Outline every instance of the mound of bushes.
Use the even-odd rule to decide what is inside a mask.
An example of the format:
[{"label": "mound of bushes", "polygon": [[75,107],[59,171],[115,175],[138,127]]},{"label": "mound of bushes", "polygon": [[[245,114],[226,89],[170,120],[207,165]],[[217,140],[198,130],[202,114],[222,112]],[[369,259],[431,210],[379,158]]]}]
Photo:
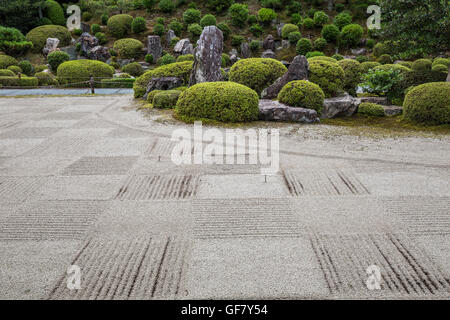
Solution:
[{"label": "mound of bushes", "polygon": [[140,55],[142,54],[142,49],[144,48],[144,44],[140,41],[132,38],[125,38],[116,41],[113,46],[119,57],[125,59],[132,59],[136,58]]},{"label": "mound of bushes", "polygon": [[4,77],[0,77],[0,85],[4,87],[34,87],[38,86],[39,82],[37,78],[35,77],[24,77],[18,78],[17,76],[13,77],[10,77],[6,76]]},{"label": "mound of bushes", "polygon": [[193,65],[193,61],[186,61],[184,62],[177,62],[162,66],[146,72],[136,80],[133,87],[134,93],[135,98],[143,97],[146,91],[146,88],[148,84],[153,77],[178,77],[183,79],[184,84],[188,84],[190,75]]},{"label": "mound of bushes", "polygon": [[248,18],[248,14],[249,12],[248,7],[246,4],[234,3],[234,4],[230,6],[228,12],[231,19],[231,23],[235,26],[239,27],[244,25],[246,22]]},{"label": "mound of bushes", "polygon": [[60,41],[59,46],[61,47],[68,46],[70,43],[72,38],[70,33],[66,27],[55,25],[43,25],[45,26],[40,26],[33,29],[26,35],[27,40],[33,43],[33,52],[41,52],[45,45],[48,38],[58,38]]},{"label": "mound of bushes", "polygon": [[113,16],[109,18],[107,22],[107,26],[110,32],[113,36],[117,38],[121,38],[128,34],[128,33],[131,29],[133,18],[131,15],[125,14],[119,14]]},{"label": "mound of bushes", "polygon": [[6,55],[0,55],[0,69],[6,69],[10,66],[16,66],[18,65],[18,61],[14,58],[10,56]]},{"label": "mound of bushes", "polygon": [[437,64],[432,67],[432,71],[445,73],[446,75],[448,72],[448,67],[442,64]]},{"label": "mound of bushes", "polygon": [[242,84],[256,91],[260,95],[263,89],[271,85],[275,80],[283,75],[288,70],[281,62],[274,59],[266,58],[251,58],[249,59],[242,59],[235,63],[230,69],[229,78],[230,81]]},{"label": "mound of bushes", "polygon": [[25,37],[19,30],[15,28],[11,28],[0,26],[0,50],[10,55],[20,55],[24,53],[29,50],[33,46],[32,42],[28,41]]},{"label": "mound of bushes", "polygon": [[62,63],[70,60],[70,58],[69,54],[63,51],[52,51],[47,57],[47,61],[50,66],[51,70],[54,72],[56,72],[58,67]]},{"label": "mound of bushes", "polygon": [[343,27],[340,37],[340,42],[343,46],[352,47],[357,46],[359,43],[364,33],[363,27],[358,24],[350,24]]},{"label": "mound of bushes", "polygon": [[361,64],[355,60],[349,59],[345,59],[337,62],[338,65],[343,69],[345,74],[344,89],[352,95],[356,95],[356,87],[360,82],[362,73],[361,68]]},{"label": "mound of bushes", "polygon": [[402,74],[402,78],[395,86],[395,90],[400,93],[404,93],[406,89],[407,89],[413,86],[417,86],[425,83],[436,82],[442,82],[446,81],[447,73],[436,71],[428,70],[426,71],[412,71],[406,72]]},{"label": "mound of bushes", "polygon": [[327,23],[328,23],[329,18],[327,14],[325,12],[321,11],[316,11],[314,14],[313,20],[315,26],[319,26],[319,27],[324,25]]},{"label": "mound of bushes", "polygon": [[17,75],[17,74],[22,73],[22,69],[18,66],[16,65],[12,65],[7,68],[7,69],[13,72]]},{"label": "mound of bushes", "polygon": [[177,90],[165,90],[158,92],[153,96],[152,103],[155,108],[166,109],[171,109],[176,107],[178,99],[182,92],[183,91]]},{"label": "mound of bushes", "polygon": [[432,67],[434,67],[436,65],[446,65],[444,66],[449,67],[450,65],[450,59],[446,58],[437,58],[433,60]]},{"label": "mound of bushes", "polygon": [[258,119],[259,112],[258,103],[259,101],[257,93],[251,89],[241,84],[230,82],[209,82],[197,84],[189,88],[180,95],[176,106],[177,114],[183,117],[199,119],[210,119],[225,122],[246,122]]},{"label": "mound of bushes", "polygon": [[352,23],[352,16],[349,14],[345,12],[341,13],[339,13],[334,19],[334,23],[338,28],[342,30],[344,27]]},{"label": "mound of bushes", "polygon": [[285,39],[287,39],[290,33],[295,32],[299,32],[299,27],[297,25],[291,24],[287,23],[289,24],[285,24],[282,29],[282,37]]},{"label": "mound of bushes", "polygon": [[200,20],[200,24],[203,28],[207,26],[216,25],[216,19],[214,15],[211,14],[207,14]]},{"label": "mound of bushes", "polygon": [[381,64],[392,64],[393,60],[392,62],[392,57],[388,54],[382,54],[381,56],[377,58],[377,62],[379,62]]},{"label": "mound of bushes", "polygon": [[378,66],[372,69],[377,70],[383,70],[385,71],[393,69],[394,70],[399,70],[399,72],[403,75],[411,71],[412,70],[404,66],[397,64],[385,64],[383,65]]},{"label": "mound of bushes", "polygon": [[309,79],[312,82],[320,86],[320,87],[324,92],[326,97],[328,98],[336,95],[342,91],[344,86],[345,80],[345,72],[337,63],[321,60],[310,61],[309,66],[310,70]]},{"label": "mound of bushes", "polygon": [[[71,61],[67,61],[58,66],[57,75],[59,83],[63,84],[85,82],[89,80],[92,74],[95,78],[111,78],[114,72],[114,68],[103,62],[94,60],[75,60]],[[82,83],[80,86],[84,86]]]},{"label": "mound of bushes", "polygon": [[187,9],[183,14],[183,21],[188,25],[194,23],[199,23],[201,19],[201,14],[200,10],[191,8],[189,9]]},{"label": "mound of bushes", "polygon": [[415,71],[422,71],[431,70],[432,66],[432,61],[428,59],[419,59],[415,61],[414,61],[412,65],[412,69]]},{"label": "mound of bushes", "polygon": [[6,69],[0,69],[0,77],[14,77],[16,75],[13,71]]},{"label": "mound of bushes", "polygon": [[53,0],[46,0],[44,5],[45,7],[45,14],[47,18],[51,20],[52,24],[57,25],[64,26],[66,25],[66,21],[63,9],[59,3]]},{"label": "mound of bushes", "polygon": [[[131,27],[132,31],[137,34],[140,33],[141,33],[147,30],[146,21],[143,17],[137,17],[133,19]],[[94,34],[96,33],[95,31]]]},{"label": "mound of bushes", "polygon": [[431,124],[450,124],[450,83],[446,82],[435,82],[419,85],[408,92],[404,100],[403,109],[404,119],[415,122]]},{"label": "mound of bushes", "polygon": [[323,106],[325,95],[321,88],[317,85],[311,82],[303,80],[296,81],[292,81],[286,84],[282,89],[278,95],[278,100],[281,102],[294,107],[299,107],[317,110],[316,111],[320,114]]},{"label": "mound of bushes", "polygon": [[144,72],[142,65],[137,62],[133,62],[126,65],[122,68],[122,72],[127,73],[135,77],[141,76]]},{"label": "mound of bushes", "polygon": [[277,14],[272,9],[268,8],[262,8],[258,11],[257,16],[258,21],[262,23],[263,24],[268,24],[273,20],[277,18]]},{"label": "mound of bushes", "polygon": [[383,107],[380,105],[373,103],[361,103],[358,108],[358,113],[363,115],[372,116],[382,117],[385,116],[385,112]]}]

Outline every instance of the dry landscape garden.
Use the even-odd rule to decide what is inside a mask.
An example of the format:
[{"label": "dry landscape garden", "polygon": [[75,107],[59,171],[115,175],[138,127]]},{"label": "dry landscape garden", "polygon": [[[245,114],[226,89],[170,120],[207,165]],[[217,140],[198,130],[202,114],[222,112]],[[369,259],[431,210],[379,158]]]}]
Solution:
[{"label": "dry landscape garden", "polygon": [[[0,299],[248,299],[450,299],[450,3],[445,0],[0,0]],[[273,175],[260,175],[260,164],[174,164],[170,156],[176,144],[170,137],[178,129],[190,130],[197,121],[222,133],[234,128],[279,130],[279,171]],[[69,289],[70,266],[80,266],[81,289]],[[80,24],[73,28],[70,23],[79,12]]]}]

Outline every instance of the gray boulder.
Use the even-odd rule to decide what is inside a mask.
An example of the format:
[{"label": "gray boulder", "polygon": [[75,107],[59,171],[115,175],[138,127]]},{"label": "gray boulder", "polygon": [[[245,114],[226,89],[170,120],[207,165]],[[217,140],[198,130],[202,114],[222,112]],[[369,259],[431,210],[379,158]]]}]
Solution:
[{"label": "gray boulder", "polygon": [[157,77],[151,79],[147,86],[145,96],[144,94],[144,99],[146,99],[149,92],[153,91],[154,90],[169,90],[183,85],[183,81],[181,78],[175,77]]},{"label": "gray boulder", "polygon": [[360,55],[364,55],[366,53],[366,49],[364,48],[358,48],[354,49],[351,49],[352,56],[353,55],[357,56]]},{"label": "gray boulder", "polygon": [[311,109],[292,107],[283,104],[277,101],[269,100],[260,100],[259,105],[259,119],[265,121],[281,121],[290,122],[307,123],[311,123],[320,122],[319,117],[316,111]]},{"label": "gray boulder", "polygon": [[261,56],[263,58],[270,58],[275,59],[276,55],[275,54],[272,50],[267,50],[263,52]]},{"label": "gray boulder", "polygon": [[321,118],[332,118],[342,116],[351,116],[356,112],[358,107],[361,102],[360,100],[351,96],[347,92],[342,96],[330,98],[325,99],[324,103],[324,107],[322,111]]},{"label": "gray boulder", "polygon": [[402,114],[403,110],[404,109],[400,106],[397,106],[393,105],[391,106],[383,106],[384,111],[387,116],[392,116],[400,114]]},{"label": "gray boulder", "polygon": [[88,53],[95,47],[99,46],[99,42],[97,38],[93,36],[86,32],[85,32],[78,38],[77,42],[80,44],[81,54],[88,57]]},{"label": "gray boulder", "polygon": [[43,52],[44,56],[46,56],[50,53],[56,50],[57,50],[60,40],[57,38],[47,38],[45,47],[43,48]]},{"label": "gray boulder", "polygon": [[189,39],[180,39],[176,44],[174,48],[174,53],[177,55],[193,54],[194,52],[192,44],[191,44]]},{"label": "gray boulder", "polygon": [[282,40],[281,43],[281,47],[282,49],[286,49],[290,47],[291,45],[290,41],[286,40]]},{"label": "gray boulder", "polygon": [[88,52],[87,57],[92,60],[99,60],[105,62],[111,57],[109,50],[107,47],[99,46],[97,46],[93,48]]},{"label": "gray boulder", "polygon": [[153,61],[156,61],[161,57],[162,53],[161,39],[158,35],[147,36],[147,54],[151,54],[153,57]]},{"label": "gray boulder", "polygon": [[308,80],[308,75],[309,65],[306,57],[302,56],[296,56],[293,60],[289,67],[287,72],[283,76],[279,78],[270,86],[266,88],[262,91],[261,96],[264,99],[272,99],[276,98],[278,94],[285,85],[289,82],[296,80]]},{"label": "gray boulder", "polygon": [[264,39],[263,44],[263,49],[266,50],[270,50],[275,51],[275,44],[274,37],[271,35],[269,35]]},{"label": "gray boulder", "polygon": [[223,34],[221,30],[215,26],[206,26],[203,30],[202,34],[197,42],[197,46],[195,50],[193,68],[190,77],[189,86],[204,82],[214,82],[222,80],[221,63],[223,48]]},{"label": "gray boulder", "polygon": [[389,101],[387,97],[361,97],[358,99],[362,102],[360,103],[373,103],[386,106],[390,105]]},{"label": "gray boulder", "polygon": [[243,58],[245,59],[250,57],[250,51],[249,44],[247,42],[243,42],[240,47],[242,59]]},{"label": "gray boulder", "polygon": [[172,39],[176,37],[176,35],[174,31],[172,30],[168,30],[166,34],[166,45],[169,47],[171,44]]},{"label": "gray boulder", "polygon": [[66,46],[68,47],[64,47],[60,48],[60,50],[66,52],[69,56],[71,61],[72,60],[76,60],[78,56],[78,52],[76,48],[77,47],[71,46]]},{"label": "gray boulder", "polygon": [[88,23],[82,22],[80,24],[80,28],[82,31],[82,33],[87,33],[91,32],[91,27]]}]

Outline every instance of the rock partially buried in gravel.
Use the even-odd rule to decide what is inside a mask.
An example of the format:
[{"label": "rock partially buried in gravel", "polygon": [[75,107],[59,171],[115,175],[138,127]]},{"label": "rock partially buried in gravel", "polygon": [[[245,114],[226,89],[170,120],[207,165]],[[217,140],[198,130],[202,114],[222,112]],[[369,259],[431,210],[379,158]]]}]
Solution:
[{"label": "rock partially buried in gravel", "polygon": [[389,101],[387,97],[361,97],[359,98],[362,104],[363,103],[374,103],[380,105],[386,106],[390,105]]},{"label": "rock partially buried in gravel", "polygon": [[148,99],[147,98],[148,93],[154,90],[169,90],[178,87],[182,86],[183,82],[184,81],[180,78],[176,77],[157,77],[151,79],[147,86],[146,92],[144,96],[144,99]]},{"label": "rock partially buried in gravel", "polygon": [[358,105],[361,103],[359,99],[353,97],[346,93],[342,96],[325,99],[324,103],[324,107],[322,111],[321,118],[332,118],[342,116],[350,116],[354,114],[357,110]]},{"label": "rock partially buried in gravel", "polygon": [[259,120],[270,121],[295,122],[302,123],[315,123],[320,121],[318,115],[316,111],[312,109],[301,108],[297,107],[291,107],[283,104],[277,101],[262,99],[259,103]]},{"label": "rock partially buried in gravel", "polygon": [[208,26],[204,28],[199,40],[198,40],[194,55],[194,62],[192,71],[190,77],[189,86],[192,86],[198,83],[207,82],[214,82],[222,80],[221,65],[222,61],[223,43],[223,34],[221,30],[215,26]]},{"label": "rock partially buried in gravel", "polygon": [[306,57],[302,56],[296,56],[292,62],[289,66],[288,70],[283,76],[279,78],[270,86],[262,91],[261,98],[266,99],[272,99],[276,98],[278,94],[285,85],[290,82],[296,80],[308,80],[308,75],[309,65]]},{"label": "rock partially buried in gravel", "polygon": [[384,106],[383,104],[383,108],[384,110],[386,115],[388,116],[392,116],[400,114],[402,114],[403,110],[404,109],[400,106]]}]

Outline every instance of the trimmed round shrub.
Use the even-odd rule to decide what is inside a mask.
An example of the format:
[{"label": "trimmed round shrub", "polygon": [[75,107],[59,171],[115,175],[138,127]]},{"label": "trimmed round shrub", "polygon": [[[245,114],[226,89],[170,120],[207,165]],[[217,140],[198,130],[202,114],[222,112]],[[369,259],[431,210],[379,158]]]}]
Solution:
[{"label": "trimmed round shrub", "polygon": [[209,26],[216,25],[216,19],[214,15],[210,14],[207,14],[203,16],[203,17],[200,21],[200,25],[203,27]]},{"label": "trimmed round shrub", "polygon": [[224,40],[226,40],[228,39],[231,32],[231,30],[229,26],[225,23],[219,23],[217,26],[223,33]]},{"label": "trimmed round shrub", "polygon": [[303,24],[304,28],[309,29],[313,29],[314,27],[314,23],[313,19],[309,18],[306,18],[303,20]]},{"label": "trimmed round shrub", "polygon": [[4,76],[10,77],[14,77],[16,75],[13,71],[6,69],[0,69],[0,77],[6,77]]},{"label": "trimmed round shrub", "polygon": [[165,32],[165,28],[163,24],[158,23],[153,26],[153,34],[157,35],[161,37],[163,36]]},{"label": "trimmed round shrub", "polygon": [[231,63],[230,56],[228,54],[222,53],[221,60],[221,67],[224,68],[230,65]]},{"label": "trimmed round shrub", "polygon": [[448,67],[449,65],[450,67],[450,59],[446,58],[437,58],[433,60],[432,67],[434,67],[436,65],[444,65]]},{"label": "trimmed round shrub", "polygon": [[101,21],[102,25],[107,25],[107,22],[109,18],[109,15],[107,13],[103,13],[101,16]]},{"label": "trimmed round shrub", "polygon": [[7,70],[9,70],[13,72],[17,75],[17,74],[22,73],[22,69],[18,66],[16,65],[12,65],[8,67]]},{"label": "trimmed round shrub", "polygon": [[67,61],[58,66],[57,75],[59,83],[63,84],[84,82],[89,80],[91,75],[98,78],[111,78],[114,72],[112,67],[105,63],[100,61],[92,60],[74,60],[70,61]]},{"label": "trimmed round shrub", "polygon": [[30,62],[31,61],[25,60],[23,60],[19,62],[18,66],[22,69],[23,73],[29,76],[33,75],[34,71],[34,67],[33,66]]},{"label": "trimmed round shrub", "polygon": [[91,33],[93,34],[97,34],[95,33],[101,32],[101,28],[100,25],[96,24],[92,24],[91,29]]},{"label": "trimmed round shrub", "polygon": [[188,54],[184,55],[180,55],[176,60],[176,62],[193,61],[194,61],[194,55],[192,54]]},{"label": "trimmed round shrub", "polygon": [[360,68],[363,75],[364,74],[368,72],[368,71],[378,66],[380,66],[380,63],[376,62],[368,61],[360,64]]},{"label": "trimmed round shrub", "polygon": [[132,21],[133,23],[133,18],[131,15],[125,14],[119,14],[113,16],[109,18],[107,22],[107,26],[110,32],[113,36],[117,38],[121,38],[128,34],[128,33],[131,29]]},{"label": "trimmed round shrub", "polygon": [[49,19],[51,20],[52,24],[64,26],[66,25],[66,21],[63,9],[59,3],[53,0],[46,0],[44,5],[45,7],[45,16]]},{"label": "trimmed round shrub", "polygon": [[364,55],[358,55],[356,58],[356,62],[357,60],[360,64],[361,63],[365,62],[370,61],[369,57],[368,57]]},{"label": "trimmed round shrub", "polygon": [[288,37],[289,42],[293,44],[296,44],[301,38],[301,33],[298,31],[294,32],[291,32]]},{"label": "trimmed round shrub", "polygon": [[336,63],[339,61],[335,59],[336,58],[325,56],[313,56],[315,57],[308,58],[308,62],[313,61],[314,61],[318,60],[331,62]]},{"label": "trimmed round shrub", "polygon": [[259,37],[264,31],[261,25],[257,23],[256,23],[252,25],[251,24],[250,30],[255,37]]},{"label": "trimmed round shrub", "polygon": [[344,13],[340,13],[334,17],[334,24],[341,30],[346,26],[352,23],[352,17],[349,13],[343,12]]},{"label": "trimmed round shrub", "polygon": [[345,81],[345,72],[337,63],[321,60],[310,61],[309,65],[310,71],[309,76],[309,80],[314,83],[320,86],[324,92],[326,97],[328,98],[336,95],[342,91]]},{"label": "trimmed round shrub", "polygon": [[374,48],[375,44],[375,40],[371,39],[367,39],[366,43],[366,47],[370,49]]},{"label": "trimmed round shrub", "polygon": [[288,69],[279,61],[269,58],[250,58],[248,59],[241,59],[232,66],[230,70],[229,81],[236,82],[242,84],[256,91],[259,95],[263,89],[269,86],[277,79],[283,75]]},{"label": "trimmed round shrub", "polygon": [[248,20],[247,18],[247,23],[250,25],[258,23],[258,19],[256,15],[249,15]]},{"label": "trimmed round shrub", "polygon": [[46,86],[57,85],[58,82],[57,81],[52,75],[46,72],[39,72],[35,74],[35,76],[38,80],[39,84],[39,86]]},{"label": "trimmed round shrub", "polygon": [[119,54],[117,55],[121,58],[128,59],[132,59],[137,57],[141,54],[144,47],[143,43],[141,41],[131,38],[124,38],[126,39],[121,39],[116,41],[114,44],[114,49]]},{"label": "trimmed round shrub", "polygon": [[291,24],[287,23],[289,24],[285,24],[282,29],[282,37],[285,39],[287,39],[290,33],[293,32],[299,32],[299,27],[297,25]]},{"label": "trimmed round shrub", "polygon": [[420,71],[431,70],[432,66],[432,64],[431,60],[427,59],[419,59],[415,61],[414,61],[412,65],[412,69],[416,71]]},{"label": "trimmed round shrub", "polygon": [[176,62],[176,60],[173,56],[169,54],[165,54],[157,60],[158,65],[162,66],[165,65],[171,64]]},{"label": "trimmed round shrub", "polygon": [[345,59],[343,58],[345,57],[339,54],[335,54],[331,57],[334,59],[338,61]]},{"label": "trimmed round shrub", "polygon": [[159,4],[158,5],[159,10],[160,10],[165,13],[171,13],[175,8],[175,4],[173,0],[160,0]]},{"label": "trimmed round shrub", "polygon": [[327,41],[323,38],[317,38],[314,42],[314,49],[317,50],[322,50],[326,47],[327,43]]},{"label": "trimmed round shrub", "polygon": [[200,10],[194,9],[187,9],[183,14],[183,21],[187,24],[197,23],[200,22],[201,18],[201,14]]},{"label": "trimmed round shrub", "polygon": [[146,54],[144,59],[145,61],[146,62],[152,64],[154,59],[152,54]]},{"label": "trimmed round shrub", "polygon": [[99,43],[103,45],[104,44],[106,44],[108,40],[106,34],[102,32],[99,32],[95,34],[95,36],[99,41]]},{"label": "trimmed round shrub", "polygon": [[153,99],[156,94],[162,92],[164,92],[164,90],[154,90],[150,92],[149,92],[147,96],[147,99],[146,99],[148,103],[152,104],[153,103]]},{"label": "trimmed round shrub", "polygon": [[50,69],[54,72],[56,72],[60,64],[62,63],[70,60],[70,58],[69,54],[63,51],[52,51],[47,57],[47,61],[50,66]]},{"label": "trimmed round shrub", "polygon": [[338,65],[344,70],[345,76],[344,85],[344,89],[351,94],[354,95],[356,94],[356,88],[360,82],[362,73],[361,68],[361,64],[355,60],[349,59],[345,59],[337,62]]},{"label": "trimmed round shrub", "polygon": [[82,20],[86,22],[90,21],[91,20],[93,16],[91,15],[93,14],[87,11],[85,12],[83,12],[82,15]]},{"label": "trimmed round shrub", "polygon": [[235,26],[244,26],[248,18],[248,13],[249,13],[247,5],[238,3],[233,3],[235,4],[231,5],[228,11],[229,15],[231,19],[231,23]]},{"label": "trimmed round shrub", "polygon": [[404,66],[410,69],[412,69],[412,65],[413,63],[409,61],[399,61],[401,62],[395,63],[403,66]]},{"label": "trimmed round shrub", "polygon": [[380,64],[392,64],[393,60],[392,62],[392,58],[391,56],[387,54],[384,54],[380,56],[377,60]]},{"label": "trimmed round shrub", "polygon": [[432,66],[432,71],[439,72],[448,73],[448,67],[442,64],[437,64]]},{"label": "trimmed round shrub", "polygon": [[303,20],[300,14],[299,13],[295,13],[291,15],[291,23],[299,26],[302,25],[303,21]]},{"label": "trimmed round shrub", "polygon": [[132,31],[137,34],[141,33],[147,30],[146,21],[143,17],[137,17],[133,19],[131,27]]},{"label": "trimmed round shrub", "polygon": [[136,80],[133,87],[135,99],[144,96],[148,84],[150,80],[154,77],[178,77],[183,79],[184,84],[188,84],[190,75],[193,65],[193,61],[187,61],[183,62],[177,62],[162,66],[146,72]]},{"label": "trimmed round shrub", "polygon": [[144,70],[142,66],[137,62],[133,62],[126,65],[122,68],[122,72],[128,73],[129,74],[135,77],[141,76],[144,72]]},{"label": "trimmed round shrub", "polygon": [[326,25],[322,28],[321,35],[327,42],[333,43],[337,42],[338,39],[340,34],[339,28],[336,25],[332,24],[328,24],[330,25]]},{"label": "trimmed round shrub", "polygon": [[245,38],[241,35],[233,35],[232,38],[231,42],[232,46],[239,46],[244,42]]},{"label": "trimmed round shrub", "polygon": [[26,35],[27,40],[33,43],[33,51],[41,53],[45,45],[48,38],[57,38],[61,41],[59,45],[62,47],[67,46],[70,44],[72,38],[70,33],[66,27],[54,25],[43,25],[45,26],[40,26],[33,29]]},{"label": "trimmed round shrub", "polygon": [[176,19],[174,19],[169,23],[168,28],[169,30],[173,30],[177,36],[180,36],[183,29],[183,25]]},{"label": "trimmed round shrub", "polygon": [[271,21],[277,18],[277,14],[272,9],[268,8],[262,8],[258,11],[257,15],[258,21],[264,24],[268,24],[272,22]]},{"label": "trimmed round shrub", "polygon": [[418,86],[409,91],[404,100],[403,109],[404,118],[410,121],[422,123],[437,124],[450,124],[450,82],[435,82],[433,83],[427,83]]},{"label": "trimmed round shrub", "polygon": [[384,108],[380,105],[373,103],[361,103],[358,108],[358,114],[369,116],[384,117],[385,113]]},{"label": "trimmed round shrub", "polygon": [[312,44],[310,39],[306,38],[303,38],[299,40],[296,45],[296,52],[300,55],[305,55],[310,51],[312,50]]},{"label": "trimmed round shrub", "polygon": [[313,17],[314,25],[317,26],[322,26],[328,23],[329,19],[328,15],[325,12],[321,11],[316,11],[314,14],[314,19]]},{"label": "trimmed round shrub", "polygon": [[153,96],[152,103],[155,108],[167,109],[171,109],[176,107],[178,99],[182,92],[178,90],[165,90],[158,92]]},{"label": "trimmed round shrub", "polygon": [[0,69],[6,69],[10,66],[16,66],[18,65],[18,61],[14,58],[10,56],[6,55],[1,55],[0,53]]},{"label": "trimmed round shrub", "polygon": [[303,80],[299,80],[295,81],[292,81],[288,83],[283,87],[278,95],[278,100],[281,102],[294,107],[298,107],[312,109],[316,110],[320,115],[323,106],[325,95],[321,88],[317,85],[311,82]]},{"label": "trimmed round shrub", "polygon": [[383,54],[387,54],[388,53],[388,49],[386,45],[383,43],[380,42],[376,44],[373,49],[373,53],[375,57],[379,57]]},{"label": "trimmed round shrub", "polygon": [[364,33],[363,27],[357,24],[350,24],[345,26],[342,30],[340,37],[340,42],[345,46],[351,47],[353,46],[357,46],[359,43]]},{"label": "trimmed round shrub", "polygon": [[251,89],[243,85],[232,82],[209,82],[197,84],[189,88],[181,94],[178,100],[176,108],[178,115],[197,119],[209,119],[224,122],[245,122],[257,120],[259,113],[258,103],[259,101],[257,93]]},{"label": "trimmed round shrub", "polygon": [[188,31],[191,35],[191,36],[195,38],[196,37],[200,36],[203,30],[203,29],[199,24],[195,23],[188,26]]}]

